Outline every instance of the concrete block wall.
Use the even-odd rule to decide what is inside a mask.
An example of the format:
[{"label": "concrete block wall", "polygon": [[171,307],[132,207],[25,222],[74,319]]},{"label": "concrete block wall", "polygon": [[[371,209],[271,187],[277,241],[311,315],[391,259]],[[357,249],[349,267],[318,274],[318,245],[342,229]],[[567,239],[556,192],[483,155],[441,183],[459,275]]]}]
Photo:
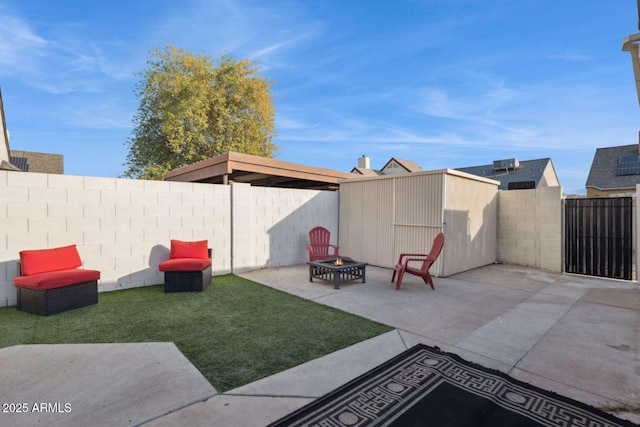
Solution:
[{"label": "concrete block wall", "polygon": [[540,188],[535,190],[520,190],[498,191],[498,262],[536,267],[556,272],[562,272],[562,186]]},{"label": "concrete block wall", "polygon": [[157,271],[158,263],[168,258],[170,239],[194,240],[207,239],[213,250],[213,269],[218,274],[230,271],[230,249],[229,226],[230,222],[229,187],[201,184],[151,181],[0,171],[0,305],[15,305],[16,297],[13,279],[17,273],[17,264],[20,250],[49,248],[76,243],[85,267],[102,271],[98,290],[103,291],[163,283],[163,275]]},{"label": "concrete block wall", "polygon": [[338,226],[338,203],[339,197],[337,192],[263,187],[253,187],[248,184],[234,183],[231,186],[231,244],[232,252],[231,259],[232,271],[236,273],[261,268],[268,268],[303,263],[308,260],[306,248],[309,230],[316,226],[321,225],[329,229],[337,242]]},{"label": "concrete block wall", "polygon": [[539,239],[538,202],[536,190],[511,190],[511,191],[498,191],[498,262],[536,267],[540,265],[539,252]]},{"label": "concrete block wall", "polygon": [[193,240],[207,239],[212,250],[214,275],[266,267],[295,264],[306,260],[304,251],[309,229],[316,225],[326,225],[337,237],[338,194],[333,192],[253,187],[247,184],[233,184],[229,186],[195,183],[167,182],[0,171],[0,306],[16,305],[16,293],[13,285],[20,250],[48,248],[76,244],[86,268],[100,270],[99,291],[107,291],[162,283],[163,275],[157,271],[158,264],[169,257],[170,239]]},{"label": "concrete block wall", "polygon": [[[243,265],[264,267],[268,268],[301,263],[308,261],[306,246],[309,240],[308,235],[310,229],[316,226],[323,226],[331,231],[332,243],[338,244],[339,192],[259,187],[251,187],[250,201],[244,204],[251,207],[251,232],[243,242],[250,250],[241,252],[251,254],[251,259],[245,259]],[[234,271],[237,271],[236,259],[234,254]],[[234,252],[236,249],[238,240],[234,240]],[[234,189],[234,202],[237,194]]]},{"label": "concrete block wall", "polygon": [[561,186],[554,186],[552,187],[545,187],[535,190],[539,193],[540,231],[540,268],[554,272],[561,272],[564,270],[563,263],[563,246],[564,242],[563,235],[563,195]]}]

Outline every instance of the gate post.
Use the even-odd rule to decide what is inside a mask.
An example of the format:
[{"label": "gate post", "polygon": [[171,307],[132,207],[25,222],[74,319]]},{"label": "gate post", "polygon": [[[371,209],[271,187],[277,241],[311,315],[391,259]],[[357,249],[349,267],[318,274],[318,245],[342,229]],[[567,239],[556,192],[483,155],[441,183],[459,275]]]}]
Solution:
[{"label": "gate post", "polygon": [[640,251],[638,251],[638,242],[640,242],[640,229],[638,229],[638,218],[640,218],[638,214],[639,204],[637,203],[637,199],[638,191],[640,191],[640,184],[636,184],[636,194],[633,195],[633,228],[635,231],[634,236],[635,238],[633,242],[633,250],[635,254],[634,260],[635,262],[633,266],[633,275],[632,279],[638,282],[638,266],[640,266]]},{"label": "gate post", "polygon": [[540,268],[554,272],[562,272],[564,267],[563,251],[563,196],[562,186],[555,186],[553,187],[545,187],[535,190],[538,194],[539,205],[540,237]]}]

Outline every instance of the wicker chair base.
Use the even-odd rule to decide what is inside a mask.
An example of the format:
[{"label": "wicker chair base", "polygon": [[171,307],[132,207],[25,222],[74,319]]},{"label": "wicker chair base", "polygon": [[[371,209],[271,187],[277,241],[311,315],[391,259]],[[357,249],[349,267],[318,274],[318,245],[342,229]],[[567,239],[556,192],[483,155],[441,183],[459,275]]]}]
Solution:
[{"label": "wicker chair base", "polygon": [[212,267],[210,266],[201,271],[189,272],[164,272],[165,277],[164,284],[164,293],[183,292],[201,292],[205,290],[211,282],[212,278]]},{"label": "wicker chair base", "polygon": [[46,316],[98,303],[97,281],[92,281],[74,285],[42,291],[23,288],[17,288],[17,308],[18,310]]}]

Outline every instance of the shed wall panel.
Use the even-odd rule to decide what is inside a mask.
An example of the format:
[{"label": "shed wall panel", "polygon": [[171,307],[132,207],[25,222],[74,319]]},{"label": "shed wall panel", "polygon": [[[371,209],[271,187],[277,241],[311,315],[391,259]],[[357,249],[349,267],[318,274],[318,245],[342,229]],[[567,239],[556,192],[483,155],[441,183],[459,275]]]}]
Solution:
[{"label": "shed wall panel", "polygon": [[446,241],[441,257],[444,267],[443,275],[449,275],[497,262],[497,186],[454,175],[446,175],[446,193],[444,215]]},{"label": "shed wall panel", "polygon": [[395,207],[396,212],[395,217],[395,225],[442,226],[443,174],[432,174],[430,175],[420,175],[399,177],[395,179],[396,196]]},{"label": "shed wall panel", "polygon": [[364,188],[365,194],[370,195],[362,199],[362,236],[361,240],[362,246],[362,259],[368,259],[371,264],[378,265],[383,265],[388,258],[393,255],[393,234],[391,225],[393,217],[393,180],[380,180],[378,181],[368,182]]},{"label": "shed wall panel", "polygon": [[390,179],[382,181],[366,181],[356,182],[341,186],[340,195],[340,254],[359,260],[364,260],[375,265],[385,265],[387,259],[393,256],[393,233],[392,226],[393,204],[393,183]]},{"label": "shed wall panel", "polygon": [[[395,179],[396,196],[394,230],[394,238],[395,248],[393,257],[389,258],[384,266],[392,269],[401,253],[421,253],[425,254],[429,252],[434,238],[442,229],[443,188],[444,174],[415,175],[402,176]],[[440,258],[432,267],[431,272],[436,275],[442,275],[442,264]]]},{"label": "shed wall panel", "polygon": [[357,182],[346,185],[340,187],[340,219],[339,226],[340,234],[339,238],[340,254],[350,257],[357,260],[362,260],[362,244],[361,240],[362,232],[362,201],[364,194],[362,183]]}]

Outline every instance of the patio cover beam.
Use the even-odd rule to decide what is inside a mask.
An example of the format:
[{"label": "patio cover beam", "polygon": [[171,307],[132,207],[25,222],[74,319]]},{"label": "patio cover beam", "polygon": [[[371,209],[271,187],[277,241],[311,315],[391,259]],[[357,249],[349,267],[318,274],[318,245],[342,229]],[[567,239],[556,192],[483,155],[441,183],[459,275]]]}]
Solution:
[{"label": "patio cover beam", "polygon": [[228,152],[222,155],[213,157],[196,163],[173,170],[166,174],[164,179],[171,181],[224,183],[227,176],[227,181],[244,182],[259,185],[300,188],[338,189],[337,184],[339,180],[352,178],[359,175],[327,169],[308,166],[262,157],[232,152]]}]

